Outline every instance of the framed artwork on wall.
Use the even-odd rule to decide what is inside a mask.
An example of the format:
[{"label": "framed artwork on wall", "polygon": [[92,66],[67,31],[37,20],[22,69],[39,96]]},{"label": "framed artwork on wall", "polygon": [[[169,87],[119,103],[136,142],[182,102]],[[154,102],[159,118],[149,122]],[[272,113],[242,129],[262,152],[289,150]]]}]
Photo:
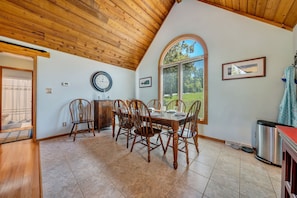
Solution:
[{"label": "framed artwork on wall", "polygon": [[264,77],[266,74],[266,57],[261,57],[257,58],[239,61],[226,63],[222,64],[222,80],[228,80],[245,78]]},{"label": "framed artwork on wall", "polygon": [[139,86],[140,88],[151,87],[152,85],[152,77],[143,77],[145,78],[140,78],[139,81]]}]

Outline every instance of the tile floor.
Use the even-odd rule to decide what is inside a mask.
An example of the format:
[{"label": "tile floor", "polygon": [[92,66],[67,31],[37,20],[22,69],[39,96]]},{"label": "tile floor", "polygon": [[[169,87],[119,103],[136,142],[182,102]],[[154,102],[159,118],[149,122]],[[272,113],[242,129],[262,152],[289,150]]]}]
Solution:
[{"label": "tile floor", "polygon": [[151,152],[151,162],[147,163],[147,148],[140,145],[135,147],[132,153],[126,147],[126,137],[120,136],[117,142],[111,137],[111,129],[96,133],[96,137],[86,133],[77,135],[76,143],[73,139],[66,136],[40,142],[43,194],[44,198],[60,197],[85,198],[101,197],[122,198],[138,197],[163,198],[193,198],[224,198],[241,197],[262,198],[267,197],[276,198],[280,197],[281,177],[281,168],[266,164],[255,159],[254,155],[230,147],[225,144],[202,138],[199,139],[199,155],[195,150],[194,145],[190,145],[190,163],[187,167],[184,153],[179,152],[178,157],[179,166],[177,170],[173,169],[172,150],[168,150],[164,157],[161,146]]}]

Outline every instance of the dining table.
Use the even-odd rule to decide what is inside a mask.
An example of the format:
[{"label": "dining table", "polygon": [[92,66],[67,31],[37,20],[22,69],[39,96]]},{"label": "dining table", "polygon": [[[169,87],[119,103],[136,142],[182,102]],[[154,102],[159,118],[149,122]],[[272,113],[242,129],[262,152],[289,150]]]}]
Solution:
[{"label": "dining table", "polygon": [[[187,115],[186,113],[171,111],[162,111],[156,110],[150,113],[152,122],[159,125],[171,127],[173,131],[173,165],[174,169],[177,169],[178,167],[178,132],[177,134],[180,125],[184,124]],[[115,127],[116,123],[115,119],[116,117],[116,113],[117,112],[113,111],[112,122],[112,135],[114,138],[115,134]],[[196,130],[197,130],[198,133],[198,127]],[[195,137],[198,138],[198,136]],[[199,140],[195,141],[198,142],[198,141]]]}]

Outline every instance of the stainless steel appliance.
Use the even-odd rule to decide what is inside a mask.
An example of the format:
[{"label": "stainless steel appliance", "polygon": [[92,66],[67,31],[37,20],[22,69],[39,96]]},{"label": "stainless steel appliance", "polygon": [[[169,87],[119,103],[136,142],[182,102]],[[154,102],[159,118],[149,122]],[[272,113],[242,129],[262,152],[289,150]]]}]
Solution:
[{"label": "stainless steel appliance", "polygon": [[263,162],[279,166],[283,165],[282,164],[282,139],[279,134],[279,133],[276,128],[276,125],[284,125],[282,124],[278,124],[278,123],[261,120],[258,120],[257,123],[256,138],[255,136],[256,144],[256,153],[255,157],[259,160],[263,161]]}]

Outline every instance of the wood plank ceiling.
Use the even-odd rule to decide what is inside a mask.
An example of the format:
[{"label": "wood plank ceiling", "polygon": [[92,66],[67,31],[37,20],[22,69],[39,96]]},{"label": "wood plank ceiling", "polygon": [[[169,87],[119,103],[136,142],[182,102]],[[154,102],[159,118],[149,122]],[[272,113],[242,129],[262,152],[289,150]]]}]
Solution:
[{"label": "wood plank ceiling", "polygon": [[[174,4],[176,0],[0,0],[0,35],[53,49],[110,64],[120,67],[132,70],[136,70],[141,60],[163,22]],[[296,25],[297,19],[297,0],[199,0],[202,2],[219,7],[281,27],[290,30]]]},{"label": "wood plank ceiling", "polygon": [[74,0],[0,0],[0,29],[1,35],[11,38],[35,44],[57,50],[106,63],[136,71],[137,67],[175,1],[176,0]]},{"label": "wood plank ceiling", "polygon": [[199,0],[200,1],[212,5],[234,12],[248,17],[280,27],[285,29],[292,30],[297,22],[297,0]]}]

